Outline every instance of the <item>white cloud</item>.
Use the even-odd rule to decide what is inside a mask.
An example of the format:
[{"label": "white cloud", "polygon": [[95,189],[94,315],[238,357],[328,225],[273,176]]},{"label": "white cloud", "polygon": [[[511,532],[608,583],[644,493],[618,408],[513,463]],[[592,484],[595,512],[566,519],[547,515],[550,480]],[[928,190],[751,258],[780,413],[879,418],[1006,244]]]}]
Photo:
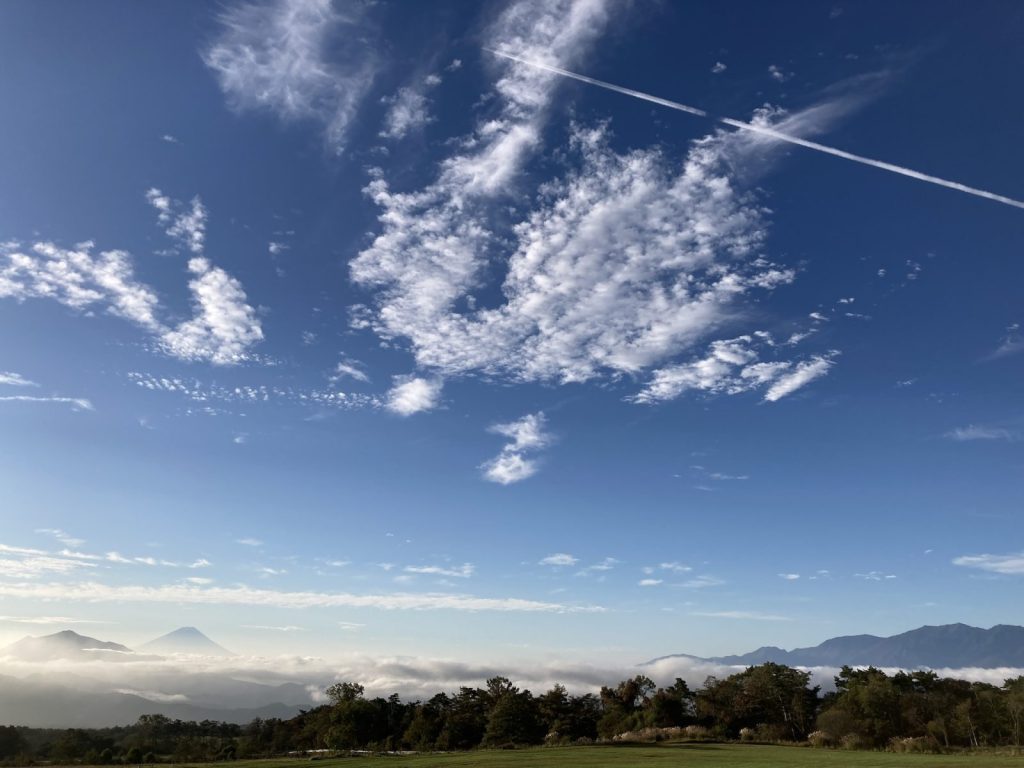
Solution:
[{"label": "white cloud", "polygon": [[997,427],[978,425],[968,425],[968,426],[956,428],[946,433],[945,437],[957,441],[991,441],[996,440],[1011,441],[1016,439],[1017,435],[1008,429]]},{"label": "white cloud", "polygon": [[366,11],[370,4],[359,2],[333,3],[329,0],[273,0],[263,4],[249,3],[237,4],[222,15],[223,32],[204,55],[204,61],[216,74],[221,88],[232,105],[241,110],[264,109],[272,111],[285,121],[314,120],[323,125],[327,142],[337,153],[343,149],[348,130],[378,68],[375,38],[366,19]]},{"label": "white cloud", "polygon": [[387,409],[401,416],[407,416],[417,413],[434,409],[439,405],[443,384],[442,379],[417,377],[410,375],[393,377],[393,387],[388,393],[386,405]]},{"label": "white cloud", "polygon": [[794,573],[779,573],[778,576],[784,580],[793,581],[800,579],[800,574]]},{"label": "white cloud", "polygon": [[600,561],[583,568],[575,575],[582,576],[588,576],[593,573],[602,573],[613,570],[620,562],[617,558],[611,557],[607,557]]},{"label": "white cloud", "polygon": [[306,628],[294,625],[275,626],[263,625],[243,625],[243,628],[258,630],[274,631],[287,633],[299,631],[306,631]]},{"label": "white cloud", "polygon": [[0,385],[27,387],[36,387],[39,385],[32,381],[29,380],[17,373],[13,372],[4,372],[0,371]]},{"label": "white cloud", "polygon": [[639,581],[638,585],[643,587],[659,585],[663,583],[662,579],[646,578]]},{"label": "white cloud", "polygon": [[342,359],[337,363],[330,379],[332,383],[339,381],[346,377],[350,377],[358,381],[366,383],[370,381],[370,378],[364,369],[364,364],[357,360],[352,359],[342,354]]},{"label": "white cloud", "polygon": [[764,395],[764,401],[774,402],[792,393],[813,381],[826,375],[834,363],[834,358],[839,352],[833,351],[823,356],[816,356],[809,360],[798,363],[792,370],[776,378],[773,384]]},{"label": "white cloud", "polygon": [[720,61],[717,61],[710,70],[714,74],[719,74],[727,70],[727,65]]},{"label": "white cloud", "polygon": [[420,129],[434,120],[429,109],[427,91],[441,83],[441,79],[435,75],[430,75],[417,84],[400,88],[396,94],[382,99],[382,103],[390,106],[384,120],[384,126],[379,135],[384,138],[401,139],[409,133]]},{"label": "white cloud", "polygon": [[236,539],[236,543],[246,546],[253,547],[259,547],[263,546],[264,542],[256,538],[250,537],[246,537],[244,538]]},{"label": "white cloud", "polygon": [[76,537],[59,528],[40,528],[35,530],[36,533],[50,535],[58,541],[68,547],[76,548],[81,547],[86,543],[85,540]]},{"label": "white cloud", "polygon": [[[220,605],[266,606],[295,609],[348,607],[388,610],[437,610],[560,613],[573,612],[601,612],[603,608],[596,606],[579,606],[517,598],[499,598],[443,593],[412,594],[408,593],[370,594],[295,592],[252,588],[247,586],[229,587],[202,587],[183,584],[172,584],[160,586],[112,585],[95,582],[73,583],[0,583],[0,596],[40,600],[58,600],[81,602],[129,602]],[[0,562],[0,574],[7,575]]]},{"label": "white cloud", "polygon": [[578,563],[578,559],[572,555],[567,553],[555,553],[545,557],[539,561],[539,565],[554,566],[558,567],[567,566],[572,566]]},{"label": "white cloud", "polygon": [[9,297],[20,301],[30,298],[49,298],[76,310],[84,310],[96,305],[105,305],[107,312],[133,322],[150,331],[160,331],[161,325],[156,318],[158,299],[153,290],[135,280],[130,256],[122,250],[104,251],[93,255],[93,242],[83,242],[70,249],[61,248],[51,242],[38,242],[23,250],[11,243],[0,244],[0,298]]},{"label": "white cloud", "polygon": [[[187,360],[204,360],[217,364],[236,363],[249,358],[249,348],[264,338],[260,324],[240,282],[199,254],[189,260],[188,269],[194,276],[189,285],[193,299],[195,317],[170,328],[158,319],[159,301],[154,290],[135,279],[130,255],[123,251],[104,251],[96,255],[92,253],[94,243],[86,241],[69,250],[47,242],[37,242],[28,250],[11,243],[0,244],[0,298],[49,298],[77,310],[89,310],[95,305],[105,306],[108,313],[127,319],[157,337],[159,347],[168,354]],[[207,213],[200,200],[196,197],[187,211],[178,212],[180,205],[153,187],[145,194],[170,236],[180,240],[196,255],[204,250]]]},{"label": "white cloud", "polygon": [[197,409],[186,413],[203,413],[209,415],[219,415],[227,411],[211,407],[210,402],[232,404],[236,403],[251,404],[282,402],[308,406],[327,407],[345,410],[382,407],[382,402],[377,396],[339,391],[334,388],[308,390],[285,387],[248,384],[232,386],[224,386],[216,384],[204,384],[196,380],[176,377],[161,377],[139,372],[128,372],[127,377],[139,387],[155,392],[161,392],[180,395],[197,404]]},{"label": "white cloud", "polygon": [[1003,555],[991,554],[967,555],[957,557],[951,562],[958,566],[978,569],[990,572],[1009,575],[1024,575],[1024,552]]},{"label": "white cloud", "polygon": [[692,390],[714,394],[736,394],[767,388],[763,398],[766,402],[775,402],[827,373],[839,352],[833,351],[796,363],[784,360],[764,361],[759,357],[776,346],[768,334],[760,332],[731,339],[711,342],[706,354],[689,362],[670,366],[656,370],[649,384],[639,393],[630,399],[635,402],[648,404],[672,399]]},{"label": "white cloud", "polygon": [[787,72],[778,66],[776,65],[770,65],[768,69],[770,76],[779,83],[784,83],[793,77],[793,72]]},{"label": "white cloud", "polygon": [[174,144],[181,144],[180,140],[174,136],[170,134],[164,134],[161,136],[161,140],[167,143]]},{"label": "white cloud", "polygon": [[220,365],[236,364],[250,358],[249,348],[263,339],[262,327],[253,307],[248,304],[246,294],[240,282],[222,269],[214,266],[205,257],[197,256],[188,261],[188,269],[194,276],[189,285],[193,298],[194,317],[163,333],[161,344],[170,354],[184,360],[205,360]]},{"label": "white cloud", "polygon": [[290,248],[287,244],[274,241],[268,243],[268,252],[273,256],[279,255]]},{"label": "white cloud", "polygon": [[60,554],[55,554],[36,549],[4,545],[0,544],[0,576],[11,578],[33,579],[46,574],[68,574],[86,568],[95,568],[96,564],[84,558]]},{"label": "white cloud", "polygon": [[716,577],[708,575],[701,575],[683,582],[679,585],[685,588],[692,589],[701,589],[724,585],[725,581]]},{"label": "white cloud", "polygon": [[866,573],[856,573],[854,576],[861,579],[871,581],[882,581],[893,580],[898,577],[894,574],[889,574],[879,571],[871,571]]},{"label": "white cloud", "polygon": [[789,621],[793,619],[779,615],[747,611],[718,611],[716,612],[690,612],[692,616],[715,618],[721,618],[737,620],[770,621]]},{"label": "white cloud", "polygon": [[177,205],[157,188],[151,188],[146,193],[146,198],[158,213],[158,221],[162,224],[167,225],[166,234],[173,239],[179,240],[195,254],[202,254],[205,247],[206,225],[208,215],[207,210],[198,196],[193,198],[188,209],[175,215],[174,210]]},{"label": "white cloud", "polygon": [[532,476],[537,471],[538,465],[536,460],[525,455],[545,447],[550,441],[550,435],[544,431],[546,419],[542,411],[534,414],[529,414],[513,422],[491,426],[490,431],[508,437],[512,441],[505,445],[497,456],[481,465],[486,479],[504,485],[520,481]]},{"label": "white cloud", "polygon": [[68,404],[72,406],[73,410],[82,410],[93,411],[94,407],[89,399],[56,396],[48,397],[18,395],[16,396],[0,396],[0,402],[19,402],[42,403],[51,403]]},{"label": "white cloud", "polygon": [[674,561],[672,562],[664,562],[659,564],[659,569],[670,571],[674,573],[686,573],[693,570],[691,566]]},{"label": "white cloud", "polygon": [[406,566],[403,570],[407,573],[425,575],[435,575],[459,578],[468,578],[472,576],[475,570],[475,565],[468,563],[456,567],[434,566]]},{"label": "white cloud", "polygon": [[45,625],[63,625],[86,624],[105,624],[105,621],[77,618],[62,616],[0,616],[0,622],[22,624]]}]

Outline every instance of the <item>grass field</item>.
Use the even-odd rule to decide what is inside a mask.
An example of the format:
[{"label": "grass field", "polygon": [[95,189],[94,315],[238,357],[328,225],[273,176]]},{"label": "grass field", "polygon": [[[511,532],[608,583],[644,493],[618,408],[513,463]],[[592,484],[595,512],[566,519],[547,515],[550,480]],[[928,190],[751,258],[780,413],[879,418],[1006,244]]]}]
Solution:
[{"label": "grass field", "polygon": [[[399,756],[353,757],[315,761],[317,768],[381,768],[388,765],[398,768],[586,768],[630,768],[644,766],[699,768],[795,768],[822,766],[864,768],[894,768],[898,766],[936,766],[940,768],[1024,768],[1024,756],[984,754],[960,755],[934,755],[841,751],[777,746],[685,743],[653,745],[624,745],[554,748]],[[311,765],[308,760],[284,760],[236,761],[231,768],[297,768]]]}]

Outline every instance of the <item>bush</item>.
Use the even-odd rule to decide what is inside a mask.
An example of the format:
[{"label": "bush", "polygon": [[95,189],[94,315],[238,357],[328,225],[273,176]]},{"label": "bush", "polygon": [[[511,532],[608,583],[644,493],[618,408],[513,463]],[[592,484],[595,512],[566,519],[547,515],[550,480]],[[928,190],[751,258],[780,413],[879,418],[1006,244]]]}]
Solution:
[{"label": "bush", "polygon": [[739,737],[741,741],[754,741],[757,737],[757,733],[755,729],[746,727],[740,729],[739,733]]},{"label": "bush", "polygon": [[683,728],[683,736],[686,738],[696,740],[703,740],[711,738],[711,732],[707,727],[699,725],[690,725]]},{"label": "bush", "polygon": [[828,732],[819,730],[809,734],[807,740],[810,746],[817,748],[831,748],[835,746],[835,738]]},{"label": "bush", "polygon": [[840,742],[843,749],[850,750],[866,749],[870,747],[870,745],[860,734],[854,733],[848,733],[842,737]]},{"label": "bush", "polygon": [[901,753],[940,753],[941,749],[937,742],[929,737],[894,737],[890,739],[888,746],[889,751]]}]

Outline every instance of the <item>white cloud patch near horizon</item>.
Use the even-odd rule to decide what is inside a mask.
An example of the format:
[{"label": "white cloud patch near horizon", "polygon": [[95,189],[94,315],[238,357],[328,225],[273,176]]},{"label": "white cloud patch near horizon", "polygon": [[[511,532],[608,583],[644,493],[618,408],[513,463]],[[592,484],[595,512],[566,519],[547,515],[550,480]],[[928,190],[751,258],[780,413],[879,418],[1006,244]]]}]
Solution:
[{"label": "white cloud patch near horizon", "polygon": [[[465,594],[431,593],[354,594],[272,590],[245,586],[227,587],[206,587],[188,584],[170,584],[155,586],[104,584],[96,581],[71,583],[0,582],[0,596],[38,600],[65,600],[85,602],[133,602],[214,605],[262,606],[295,609],[348,607],[387,610],[439,610],[554,613],[603,612],[603,607],[591,605],[575,605],[518,598],[479,597]],[[7,573],[0,559],[0,576],[19,576],[23,573]]]},{"label": "white cloud patch near horizon", "polygon": [[972,568],[1005,575],[1024,575],[1024,552],[1008,554],[985,554],[960,556],[953,559],[953,564],[958,566]]}]

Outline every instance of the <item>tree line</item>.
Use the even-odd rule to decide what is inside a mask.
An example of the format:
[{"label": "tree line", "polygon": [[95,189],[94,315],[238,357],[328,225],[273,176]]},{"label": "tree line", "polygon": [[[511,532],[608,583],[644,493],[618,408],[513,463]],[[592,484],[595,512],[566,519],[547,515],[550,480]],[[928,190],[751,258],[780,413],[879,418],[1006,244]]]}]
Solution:
[{"label": "tree line", "polygon": [[465,687],[421,701],[404,701],[398,696],[366,698],[363,686],[345,681],[325,689],[329,703],[309,709],[290,719],[257,719],[245,725],[174,720],[162,715],[143,715],[134,725],[97,729],[39,729],[10,726],[0,727],[0,760],[12,765],[44,761],[67,763],[118,764],[227,760],[319,751],[446,751],[538,745],[586,744],[601,740],[702,739],[805,743],[820,747],[933,751],[1002,746],[1020,747],[1024,734],[1024,676],[1006,681],[1002,686],[940,677],[932,671],[899,672],[890,676],[880,669],[843,667],[835,679],[835,690],[822,695],[807,671],[768,662],[725,677],[710,677],[694,692],[682,678],[662,688],[642,674],[592,693],[572,695],[560,684],[537,696],[502,677],[490,678],[484,687]]}]

